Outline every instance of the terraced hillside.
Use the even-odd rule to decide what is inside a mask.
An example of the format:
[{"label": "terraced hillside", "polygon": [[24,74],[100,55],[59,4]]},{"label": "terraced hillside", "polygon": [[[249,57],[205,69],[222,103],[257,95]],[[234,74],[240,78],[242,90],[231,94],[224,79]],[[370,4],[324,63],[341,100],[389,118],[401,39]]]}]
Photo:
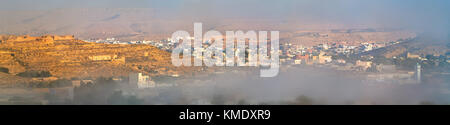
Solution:
[{"label": "terraced hillside", "polygon": [[7,71],[9,78],[13,75],[18,76],[22,74],[37,72],[49,72],[53,77],[60,78],[108,77],[115,76],[125,76],[132,72],[142,72],[153,76],[160,75],[170,75],[177,74],[181,75],[189,71],[184,67],[174,67],[171,63],[170,54],[155,47],[146,45],[124,45],[108,44],[90,43],[75,39],[73,36],[56,36],[50,35],[35,37],[29,36],[0,35],[0,67]]}]

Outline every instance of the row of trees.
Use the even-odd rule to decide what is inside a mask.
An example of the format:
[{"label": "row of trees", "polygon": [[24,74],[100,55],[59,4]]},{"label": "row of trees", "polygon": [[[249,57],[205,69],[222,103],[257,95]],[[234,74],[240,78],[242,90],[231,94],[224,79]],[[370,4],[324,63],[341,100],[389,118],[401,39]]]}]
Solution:
[{"label": "row of trees", "polygon": [[50,77],[52,76],[50,72],[48,71],[27,71],[17,74],[17,76],[26,77]]},{"label": "row of trees", "polygon": [[43,82],[31,83],[27,85],[27,87],[36,88],[51,88],[64,87],[71,86],[72,84],[70,80],[64,79],[60,79],[58,80],[46,82]]},{"label": "row of trees", "polygon": [[0,67],[0,72],[7,73],[9,73],[9,69],[8,68]]}]

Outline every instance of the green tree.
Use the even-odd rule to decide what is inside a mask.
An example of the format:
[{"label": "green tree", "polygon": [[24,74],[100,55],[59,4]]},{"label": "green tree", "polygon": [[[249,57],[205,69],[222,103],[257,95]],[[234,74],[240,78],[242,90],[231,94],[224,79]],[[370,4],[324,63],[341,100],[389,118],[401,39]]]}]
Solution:
[{"label": "green tree", "polygon": [[122,105],[126,104],[125,98],[122,94],[122,91],[118,91],[114,92],[107,100],[107,103],[113,105]]},{"label": "green tree", "polygon": [[50,72],[48,71],[27,71],[17,74],[17,76],[26,77],[50,77],[52,76]]},{"label": "green tree", "polygon": [[296,98],[294,103],[292,104],[297,105],[312,105],[313,103],[313,99],[310,98],[306,96],[302,95],[300,96],[299,96]]},{"label": "green tree", "polygon": [[423,101],[418,104],[420,105],[436,105],[432,102],[428,101]]},{"label": "green tree", "polygon": [[8,68],[0,67],[0,72],[7,73],[9,73],[9,69]]},{"label": "green tree", "polygon": [[224,105],[226,101],[224,100],[226,100],[224,96],[220,94],[215,94],[217,95],[214,95],[212,100],[211,103],[215,105]]}]

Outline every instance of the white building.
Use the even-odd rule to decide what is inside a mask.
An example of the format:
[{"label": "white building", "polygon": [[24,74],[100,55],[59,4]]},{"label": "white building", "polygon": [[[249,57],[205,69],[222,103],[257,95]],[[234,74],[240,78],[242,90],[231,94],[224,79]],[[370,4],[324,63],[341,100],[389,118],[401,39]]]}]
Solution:
[{"label": "white building", "polygon": [[302,62],[302,60],[297,60],[299,59],[295,60],[294,59],[294,64],[301,64]]},{"label": "white building", "polygon": [[107,41],[115,41],[115,38],[106,38]]},{"label": "white building", "polygon": [[137,88],[141,89],[144,88],[151,88],[155,87],[155,82],[151,80],[150,76],[142,75],[142,73],[133,73],[129,74],[129,84],[137,85]]},{"label": "white building", "polygon": [[418,62],[416,65],[416,73],[415,71],[416,75],[416,81],[419,83],[421,83],[421,66]]},{"label": "white building", "polygon": [[368,44],[364,46],[364,51],[369,51],[373,50],[373,45],[372,44]]}]

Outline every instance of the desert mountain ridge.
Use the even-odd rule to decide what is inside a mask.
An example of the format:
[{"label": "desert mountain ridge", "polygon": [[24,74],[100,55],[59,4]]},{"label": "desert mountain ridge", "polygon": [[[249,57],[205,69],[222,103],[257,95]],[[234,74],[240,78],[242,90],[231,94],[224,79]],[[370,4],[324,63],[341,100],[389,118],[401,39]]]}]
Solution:
[{"label": "desert mountain ridge", "polygon": [[153,76],[164,75],[172,75],[176,74],[183,75],[184,72],[189,72],[188,67],[174,67],[171,63],[170,54],[153,46],[145,45],[126,45],[110,44],[92,43],[76,39],[73,35],[60,36],[56,35],[32,36],[0,35],[0,67],[7,73],[2,73],[3,78],[13,78],[17,77],[21,74],[29,74],[35,72],[48,72],[52,77],[61,78],[85,78],[125,76],[133,72],[139,72]]},{"label": "desert mountain ridge", "polygon": [[[185,15],[160,13],[157,9],[147,8],[65,8],[61,9],[10,11],[0,11],[0,15],[3,19],[0,19],[0,34],[29,35],[62,34],[72,34],[81,39],[102,38],[114,37],[123,40],[159,40],[169,38],[175,31],[182,30],[186,30],[192,34],[193,26],[194,21],[203,23],[203,31],[216,30],[224,34],[227,31],[235,31],[239,30],[246,31],[252,30],[259,31],[280,31],[280,38],[290,42],[296,42],[308,44],[312,42],[330,41],[330,39],[348,40],[373,41],[391,39],[401,37],[410,36],[410,34],[401,32],[394,34],[386,31],[378,32],[390,26],[386,26],[355,24],[343,24],[327,22],[307,21],[303,20],[273,19],[245,18],[241,17],[231,18],[227,18],[217,14],[214,18],[206,16],[193,17]],[[370,29],[376,29],[376,31],[358,33],[336,32],[333,30],[340,29]],[[318,33],[328,35],[328,37],[320,37],[316,38]]]}]

